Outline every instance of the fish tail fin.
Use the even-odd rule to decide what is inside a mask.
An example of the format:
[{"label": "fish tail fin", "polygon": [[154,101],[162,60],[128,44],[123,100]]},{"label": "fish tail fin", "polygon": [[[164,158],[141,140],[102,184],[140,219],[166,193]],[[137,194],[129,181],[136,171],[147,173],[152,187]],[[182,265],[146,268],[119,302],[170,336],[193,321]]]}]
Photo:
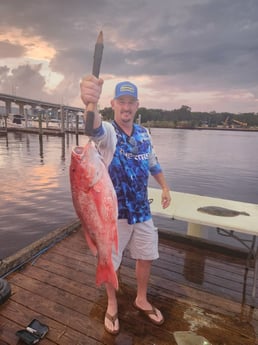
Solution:
[{"label": "fish tail fin", "polygon": [[105,264],[98,263],[96,274],[96,282],[97,286],[99,286],[104,283],[108,283],[112,284],[115,289],[118,290],[118,280],[117,275],[114,269],[114,267],[112,261],[108,262],[110,263],[106,262]]}]

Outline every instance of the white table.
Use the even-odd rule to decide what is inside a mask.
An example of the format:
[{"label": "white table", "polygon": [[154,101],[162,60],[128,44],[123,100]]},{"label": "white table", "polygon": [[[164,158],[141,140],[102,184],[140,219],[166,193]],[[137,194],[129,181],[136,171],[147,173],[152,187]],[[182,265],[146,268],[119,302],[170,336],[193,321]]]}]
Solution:
[{"label": "white table", "polygon": [[[258,204],[255,204],[216,198],[193,194],[177,192],[171,192],[172,200],[171,205],[164,210],[161,205],[161,190],[156,188],[148,188],[151,210],[153,214],[169,217],[169,218],[188,222],[187,223],[187,234],[193,236],[202,237],[203,230],[203,226],[207,226],[218,229],[225,232],[229,236],[233,236],[237,239],[249,249],[247,264],[249,268],[249,260],[253,257],[255,262],[254,269],[254,276],[252,294],[253,302],[255,298],[256,288],[256,283],[258,272],[258,249],[256,245],[256,238],[258,235]],[[213,206],[241,212],[246,212],[249,216],[240,214],[236,216],[230,216],[212,215],[198,211],[199,208],[208,206]],[[243,240],[234,232],[251,235],[252,237],[251,245],[247,247],[245,240]]]}]

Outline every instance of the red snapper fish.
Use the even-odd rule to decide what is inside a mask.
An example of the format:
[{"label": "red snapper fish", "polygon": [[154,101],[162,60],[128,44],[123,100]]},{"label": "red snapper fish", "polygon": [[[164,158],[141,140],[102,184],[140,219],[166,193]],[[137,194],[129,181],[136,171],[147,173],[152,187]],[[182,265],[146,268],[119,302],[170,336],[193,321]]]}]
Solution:
[{"label": "red snapper fish", "polygon": [[72,151],[70,169],[70,180],[73,204],[76,212],[81,222],[85,237],[89,247],[93,254],[98,257],[98,261],[96,273],[96,283],[99,287],[102,283],[109,282],[118,290],[118,279],[112,263],[112,246],[115,246],[116,252],[118,248],[117,225],[117,218],[118,212],[117,199],[115,191],[107,169],[98,151],[94,142],[90,141],[83,147],[77,146]]}]

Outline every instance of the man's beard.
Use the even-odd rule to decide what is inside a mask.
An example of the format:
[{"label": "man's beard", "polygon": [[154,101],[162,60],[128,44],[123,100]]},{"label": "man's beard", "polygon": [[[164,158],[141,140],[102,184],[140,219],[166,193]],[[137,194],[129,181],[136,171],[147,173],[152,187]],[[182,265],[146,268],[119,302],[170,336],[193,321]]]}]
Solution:
[{"label": "man's beard", "polygon": [[[125,123],[127,123],[132,121],[132,116],[131,118],[132,113],[130,112],[125,112],[121,113],[122,117],[121,115],[121,121]],[[123,117],[123,114],[127,115],[125,116],[127,117]]]}]

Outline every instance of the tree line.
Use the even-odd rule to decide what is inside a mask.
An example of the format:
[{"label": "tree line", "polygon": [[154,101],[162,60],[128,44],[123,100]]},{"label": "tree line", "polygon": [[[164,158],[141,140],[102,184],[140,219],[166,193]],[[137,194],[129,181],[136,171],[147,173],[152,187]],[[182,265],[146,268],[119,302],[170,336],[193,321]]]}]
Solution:
[{"label": "tree line", "polygon": [[[258,127],[258,113],[241,113],[237,114],[225,112],[219,113],[214,111],[210,112],[192,112],[189,106],[182,105],[181,108],[172,110],[153,109],[149,109],[142,107],[138,109],[136,117],[142,124],[151,127],[169,127],[173,128],[180,127],[194,128],[201,127],[213,127],[222,126],[229,127],[233,126],[246,127]],[[107,107],[100,111],[100,112],[105,120],[113,120],[113,112],[111,107]]]}]

